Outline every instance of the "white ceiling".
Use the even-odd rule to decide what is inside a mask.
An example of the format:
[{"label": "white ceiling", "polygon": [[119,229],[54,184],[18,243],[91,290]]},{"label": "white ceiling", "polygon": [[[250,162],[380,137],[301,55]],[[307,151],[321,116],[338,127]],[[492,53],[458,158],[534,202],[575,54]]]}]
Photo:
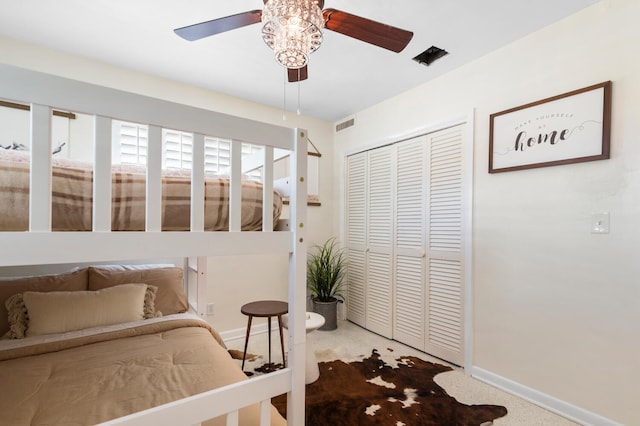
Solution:
[{"label": "white ceiling", "polygon": [[[13,38],[193,85],[264,104],[295,111],[299,103],[302,114],[330,121],[335,121],[423,83],[599,1],[593,0],[400,0],[389,1],[325,0],[325,7],[337,9],[414,32],[413,39],[405,50],[398,54],[373,46],[331,31],[324,31],[324,41],[320,49],[310,56],[308,81],[284,84],[285,72],[274,60],[271,52],[262,41],[260,23],[193,42],[184,41],[172,32],[175,28],[263,7],[261,0],[24,0],[20,1],[0,0],[0,34]],[[450,53],[428,67],[410,59],[434,44]]]}]

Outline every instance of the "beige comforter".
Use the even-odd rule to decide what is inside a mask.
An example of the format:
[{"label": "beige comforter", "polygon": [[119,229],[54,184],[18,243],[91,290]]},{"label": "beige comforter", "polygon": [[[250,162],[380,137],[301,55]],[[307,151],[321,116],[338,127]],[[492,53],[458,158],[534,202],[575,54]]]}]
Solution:
[{"label": "beige comforter", "polygon": [[[247,378],[231,358],[217,333],[201,320],[181,319],[154,323],[117,331],[4,351],[0,354],[0,425],[91,425],[239,381]],[[257,405],[240,410],[240,425],[259,425],[259,410]],[[286,425],[285,421],[272,406],[272,425]],[[209,425],[225,425],[224,419],[218,418],[205,423]]]},{"label": "beige comforter", "polygon": [[[54,158],[52,173],[52,230],[57,231],[90,231],[92,227],[92,201],[93,197],[92,166],[83,162]],[[29,175],[29,155],[23,152],[0,150],[0,231],[28,231]],[[145,209],[146,173],[144,167],[130,166],[113,166],[112,171],[112,231],[145,231]],[[166,231],[190,230],[190,170],[165,170],[162,179],[162,229]],[[205,182],[205,231],[220,231],[228,229],[229,215],[229,178],[207,174]],[[260,231],[262,224],[262,183],[242,180],[242,231]],[[274,190],[274,225],[280,216],[282,207],[282,197]]]}]

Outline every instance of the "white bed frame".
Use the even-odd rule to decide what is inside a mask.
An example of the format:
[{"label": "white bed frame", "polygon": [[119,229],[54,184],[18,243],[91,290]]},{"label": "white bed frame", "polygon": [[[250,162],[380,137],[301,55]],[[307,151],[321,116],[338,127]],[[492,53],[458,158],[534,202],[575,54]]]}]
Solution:
[{"label": "white bed frame", "polygon": [[[0,99],[31,105],[30,232],[0,232],[0,266],[56,264],[162,258],[185,258],[202,256],[289,253],[289,312],[288,367],[273,373],[221,388],[107,422],[108,425],[194,425],[227,413],[227,426],[238,425],[238,409],[256,403],[261,403],[261,426],[269,425],[270,398],[288,392],[287,420],[289,425],[304,425],[305,372],[306,250],[305,236],[307,135],[305,130],[277,126],[9,66],[0,64]],[[51,114],[53,109],[94,115],[94,177],[93,232],[51,232]],[[146,224],[146,232],[110,232],[111,170],[111,124],[113,119],[149,124]],[[194,169],[192,175],[191,230],[184,232],[161,232],[161,128],[191,132],[194,136]],[[204,232],[204,134],[231,140],[230,232]],[[263,232],[240,232],[241,142],[265,146],[263,209]],[[296,182],[290,193],[290,231],[273,232],[273,148],[291,150],[290,174]],[[198,300],[198,306],[206,306],[206,301]]]}]

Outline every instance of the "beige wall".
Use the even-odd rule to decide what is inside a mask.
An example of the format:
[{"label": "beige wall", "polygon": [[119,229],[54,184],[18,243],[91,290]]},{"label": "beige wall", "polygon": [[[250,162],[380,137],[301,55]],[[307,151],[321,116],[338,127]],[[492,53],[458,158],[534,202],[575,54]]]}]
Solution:
[{"label": "beige wall", "polygon": [[[489,372],[562,402],[561,407],[575,407],[627,425],[640,424],[637,402],[640,391],[640,225],[640,101],[640,3],[636,0],[608,0],[598,4],[407,93],[356,114],[356,126],[336,135],[336,169],[344,160],[345,153],[475,109],[473,236],[473,343],[472,362],[477,371]],[[601,82],[613,80],[613,111],[610,160],[488,175],[489,114]],[[591,213],[610,212],[611,232],[605,235],[590,234]],[[342,182],[336,182],[336,193],[342,190]],[[338,205],[335,217],[342,218]]]},{"label": "beige wall", "polygon": [[[319,195],[322,206],[308,208],[307,241],[311,243],[321,243],[332,235],[332,224],[326,219],[333,210],[333,178],[332,174],[333,142],[333,124],[289,112],[284,122],[282,110],[261,105],[217,93],[94,61],[0,37],[0,62],[123,90],[279,125],[304,128],[308,130],[311,139],[321,152],[319,178]],[[229,257],[212,259],[208,262],[212,277],[209,284],[209,301],[214,303],[214,315],[208,319],[221,331],[244,329],[247,320],[240,312],[240,306],[249,301],[264,298],[278,298],[287,300],[288,259],[281,256],[254,256],[248,268],[245,258]]]}]

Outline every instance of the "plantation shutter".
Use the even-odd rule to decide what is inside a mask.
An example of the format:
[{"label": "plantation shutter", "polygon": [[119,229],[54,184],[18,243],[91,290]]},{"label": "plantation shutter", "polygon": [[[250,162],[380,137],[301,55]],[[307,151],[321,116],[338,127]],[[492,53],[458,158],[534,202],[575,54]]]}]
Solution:
[{"label": "plantation shutter", "polygon": [[128,164],[133,164],[146,165],[148,141],[148,130],[147,126],[132,123],[122,122],[118,122],[119,130],[113,134],[119,134],[119,149],[117,149],[118,144],[113,144],[115,151],[112,157],[115,163]]},{"label": "plantation shutter", "polygon": [[205,169],[207,172],[211,172],[219,174],[227,174],[230,166],[230,141],[221,139],[205,137]]},{"label": "plantation shutter", "polygon": [[164,139],[164,153],[163,164],[165,168],[182,169],[192,169],[193,147],[193,134],[169,130],[164,130],[163,141]]},{"label": "plantation shutter", "polygon": [[[127,164],[146,165],[148,141],[148,131],[147,126],[126,122],[115,122],[118,128],[114,133],[120,138],[114,145],[113,157],[115,163]],[[192,169],[193,153],[193,134],[167,129],[163,129],[163,167],[170,169]],[[230,166],[230,154],[231,144],[229,140],[212,137],[205,137],[205,172],[220,174],[227,174]],[[263,147],[244,143],[242,147],[242,156],[252,156]],[[250,179],[262,181],[262,169],[252,170],[247,175]]]}]

